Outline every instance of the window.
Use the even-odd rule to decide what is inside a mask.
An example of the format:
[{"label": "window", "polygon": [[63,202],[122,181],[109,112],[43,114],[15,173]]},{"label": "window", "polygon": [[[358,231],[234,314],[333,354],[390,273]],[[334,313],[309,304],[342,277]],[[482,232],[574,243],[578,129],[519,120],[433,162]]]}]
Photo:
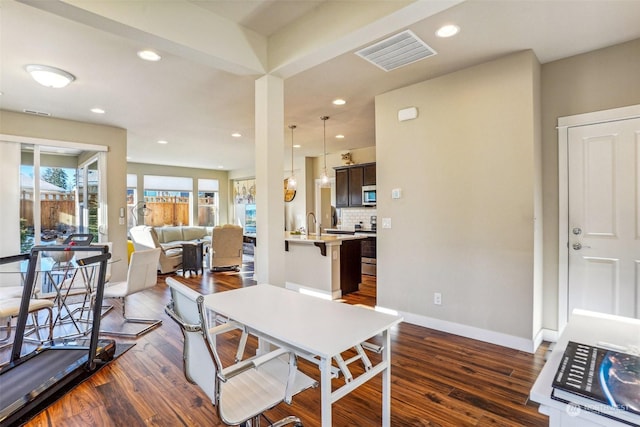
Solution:
[{"label": "window", "polygon": [[127,181],[126,205],[127,203],[127,230],[131,229],[134,226],[138,225],[137,222],[138,216],[135,211],[138,200],[137,199],[137,174],[127,174],[126,183]]},{"label": "window", "polygon": [[210,179],[198,179],[198,225],[203,226],[216,226],[219,222],[219,206],[218,193],[219,185],[218,180]]},{"label": "window", "polygon": [[[92,233],[96,242],[101,237],[99,231],[101,226],[106,230],[106,203],[102,201],[106,194],[106,184],[102,183],[100,177],[100,168],[103,167],[106,147],[66,142],[61,142],[56,146],[2,142],[0,148],[5,151],[12,148],[6,155],[8,164],[2,167],[8,171],[4,179],[11,183],[4,183],[7,187],[7,198],[17,201],[6,206],[15,206],[15,213],[12,207],[2,208],[3,213],[12,219],[0,224],[0,229],[10,251],[7,255],[28,252],[34,245],[55,243],[57,238],[73,233]],[[9,167],[15,168],[15,179],[10,179],[11,173]],[[81,157],[88,159],[84,164],[80,162]]]},{"label": "window", "polygon": [[138,223],[153,226],[176,225],[189,225],[191,216],[191,199],[193,184],[193,178],[144,175],[144,204],[138,211]]},{"label": "window", "polygon": [[256,233],[256,209],[255,200],[256,190],[255,179],[248,179],[246,180],[237,180],[233,182],[234,194],[234,212],[235,222],[243,227],[245,233]]}]

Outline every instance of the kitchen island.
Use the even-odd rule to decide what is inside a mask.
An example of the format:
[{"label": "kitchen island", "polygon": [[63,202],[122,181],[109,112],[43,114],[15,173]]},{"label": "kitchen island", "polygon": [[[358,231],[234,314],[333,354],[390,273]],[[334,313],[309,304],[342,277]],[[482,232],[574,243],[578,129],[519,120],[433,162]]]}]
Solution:
[{"label": "kitchen island", "polygon": [[298,291],[307,291],[331,299],[339,299],[345,294],[358,290],[361,279],[361,240],[364,236],[348,235],[327,235],[323,234],[297,235],[285,232],[285,275],[286,287]]}]

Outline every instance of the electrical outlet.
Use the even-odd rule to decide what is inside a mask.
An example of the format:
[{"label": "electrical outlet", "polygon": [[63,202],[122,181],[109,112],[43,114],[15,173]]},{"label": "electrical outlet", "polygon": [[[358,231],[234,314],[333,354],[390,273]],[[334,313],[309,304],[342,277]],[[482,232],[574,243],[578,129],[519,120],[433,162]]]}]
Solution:
[{"label": "electrical outlet", "polygon": [[442,305],[442,294],[438,292],[437,292],[435,293],[434,294],[433,301],[435,305]]}]

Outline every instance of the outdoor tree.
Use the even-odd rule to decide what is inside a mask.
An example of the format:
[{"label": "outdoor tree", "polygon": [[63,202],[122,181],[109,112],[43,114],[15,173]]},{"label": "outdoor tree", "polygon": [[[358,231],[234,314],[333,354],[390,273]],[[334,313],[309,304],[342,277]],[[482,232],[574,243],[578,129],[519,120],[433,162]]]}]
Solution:
[{"label": "outdoor tree", "polygon": [[42,175],[42,179],[47,182],[62,188],[67,189],[68,182],[68,178],[66,173],[64,169],[60,168],[48,168],[44,170]]}]

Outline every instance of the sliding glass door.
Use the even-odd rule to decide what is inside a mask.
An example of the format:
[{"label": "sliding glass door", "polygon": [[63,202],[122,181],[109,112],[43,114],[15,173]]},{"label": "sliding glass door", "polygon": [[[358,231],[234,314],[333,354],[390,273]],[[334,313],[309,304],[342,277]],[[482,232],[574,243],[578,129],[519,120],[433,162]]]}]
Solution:
[{"label": "sliding glass door", "polygon": [[107,230],[106,177],[106,146],[0,135],[0,196],[2,200],[0,206],[0,256],[9,256],[27,252],[35,245],[55,243],[58,237],[64,237],[72,233],[92,233],[96,241],[106,241]]}]

